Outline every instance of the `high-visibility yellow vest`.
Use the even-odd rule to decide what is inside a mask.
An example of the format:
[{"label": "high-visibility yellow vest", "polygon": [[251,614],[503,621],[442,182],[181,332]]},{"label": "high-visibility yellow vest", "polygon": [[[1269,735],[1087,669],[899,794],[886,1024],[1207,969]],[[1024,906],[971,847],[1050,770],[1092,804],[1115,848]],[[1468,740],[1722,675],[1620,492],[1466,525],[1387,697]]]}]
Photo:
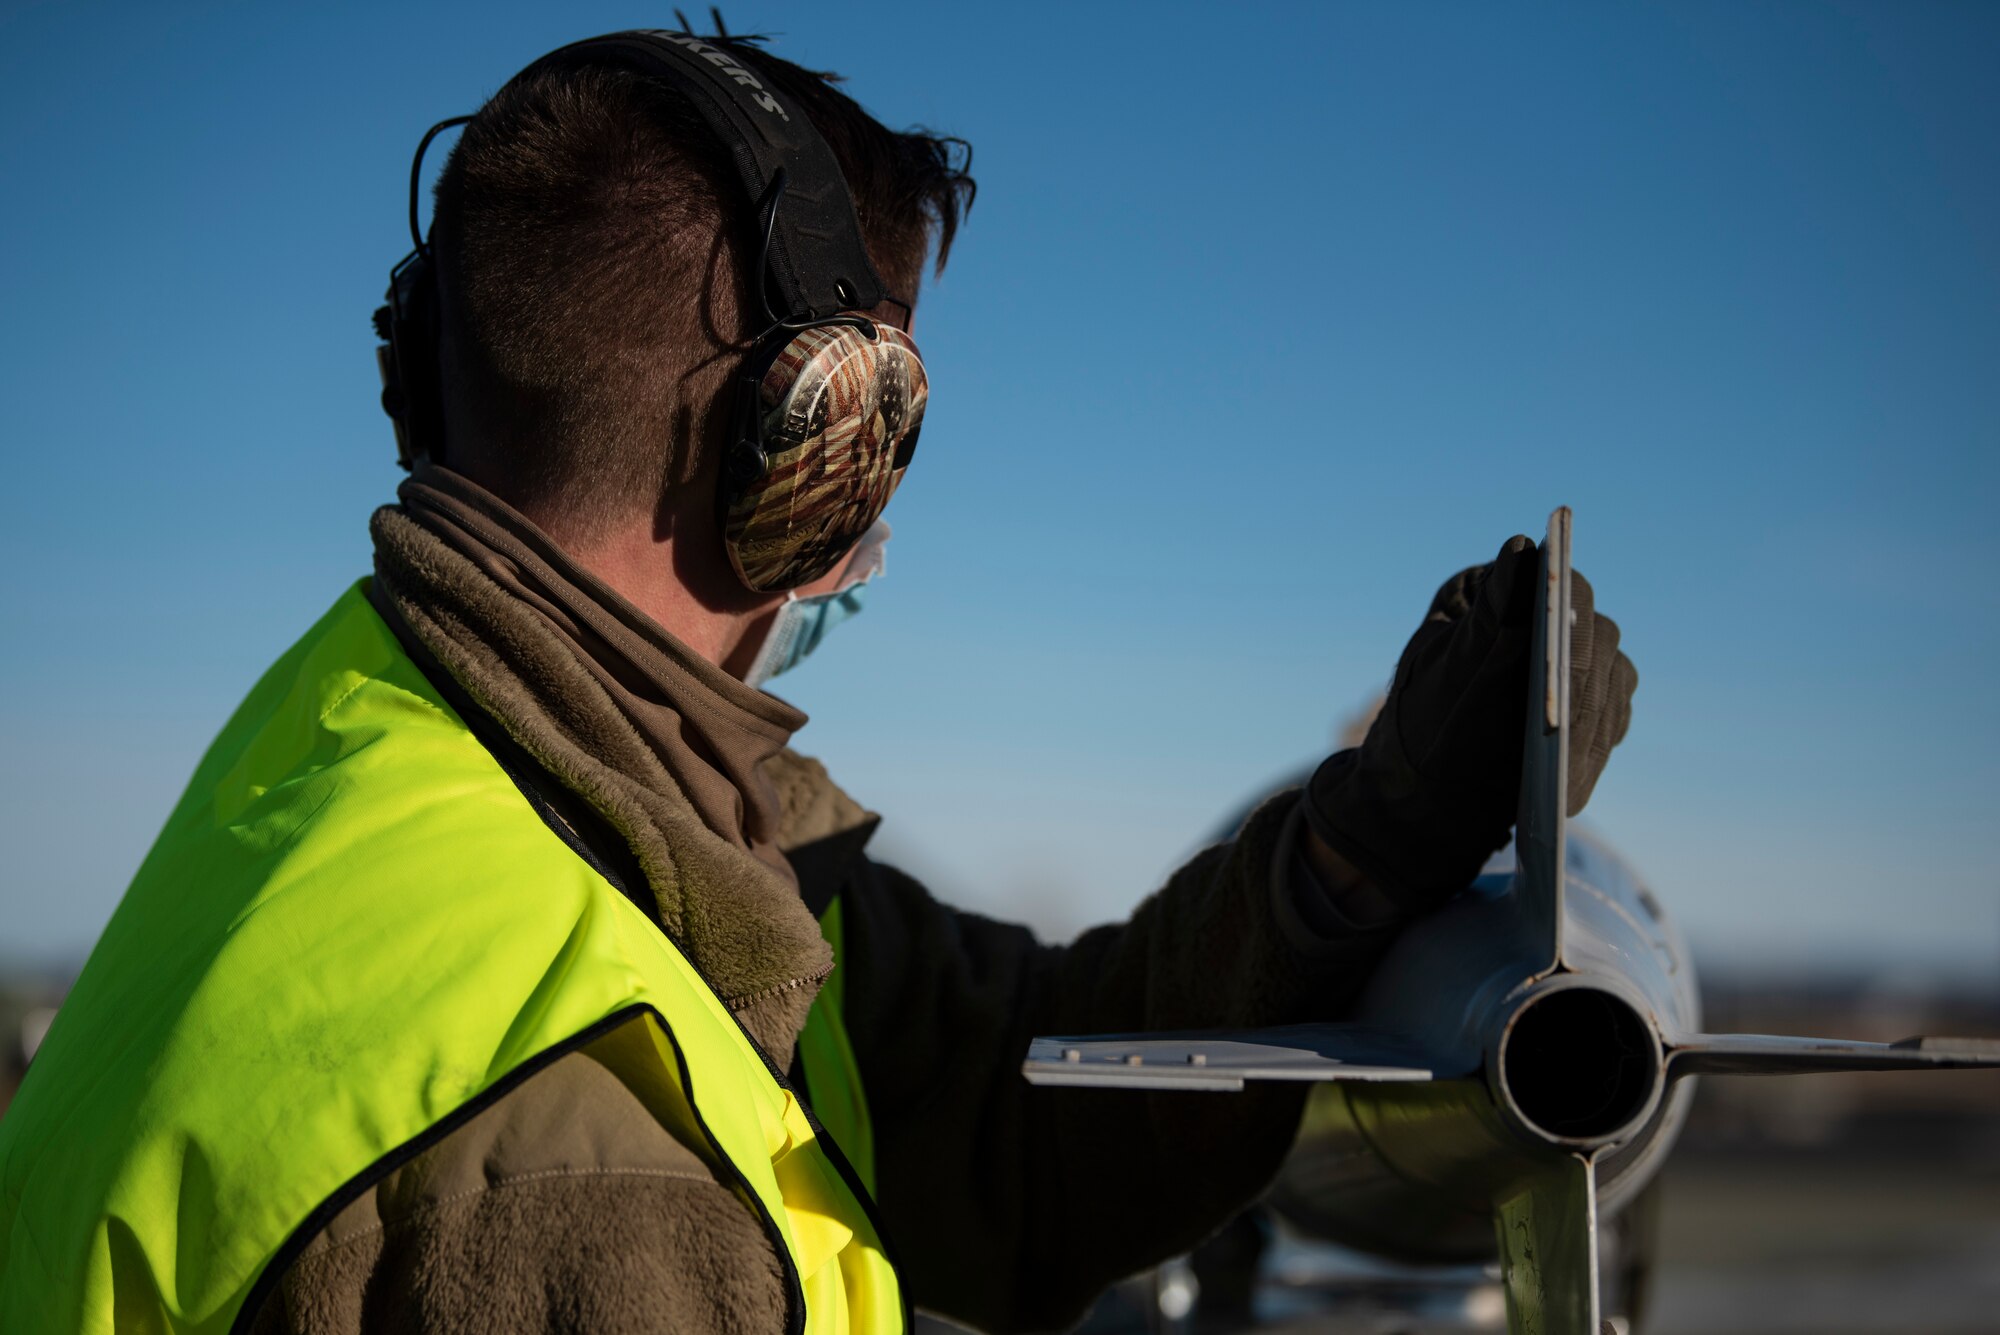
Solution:
[{"label": "high-visibility yellow vest", "polygon": [[[671,1131],[703,1157],[765,1225],[788,1275],[791,1329],[823,1335],[903,1330],[908,1311],[854,1170],[699,975],[655,925],[556,833],[405,653],[356,586],[263,677],[211,747],[68,997],[0,1127],[0,1330],[12,1335],[84,1331],[221,1332],[244,1328],[291,1258],[346,1201],[561,1055],[594,1044],[617,1049],[606,1059]],[[836,1007],[827,1005],[803,1045],[811,1080],[843,1108],[845,1139],[866,1142],[866,1115]]]}]

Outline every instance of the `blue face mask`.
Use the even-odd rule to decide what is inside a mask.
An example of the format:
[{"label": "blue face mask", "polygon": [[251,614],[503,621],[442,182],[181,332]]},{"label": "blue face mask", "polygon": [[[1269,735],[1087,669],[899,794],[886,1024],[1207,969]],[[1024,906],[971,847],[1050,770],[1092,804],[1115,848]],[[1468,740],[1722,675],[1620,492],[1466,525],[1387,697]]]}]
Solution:
[{"label": "blue face mask", "polygon": [[757,687],[793,668],[814,652],[834,627],[862,611],[866,584],[885,570],[885,546],[889,536],[888,524],[878,520],[856,545],[837,587],[829,592],[801,598],[793,592],[779,608],[768,634],[743,679],[751,687]]}]

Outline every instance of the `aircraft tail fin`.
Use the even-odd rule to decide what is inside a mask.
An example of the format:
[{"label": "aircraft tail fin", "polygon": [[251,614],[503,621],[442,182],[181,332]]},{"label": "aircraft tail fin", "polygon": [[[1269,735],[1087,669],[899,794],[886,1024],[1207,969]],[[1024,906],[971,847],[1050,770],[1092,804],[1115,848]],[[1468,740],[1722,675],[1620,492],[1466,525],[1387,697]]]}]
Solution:
[{"label": "aircraft tail fin", "polygon": [[1596,1183],[1593,1162],[1584,1155],[1566,1155],[1498,1200],[1495,1212],[1509,1331],[1534,1335],[1600,1335]]},{"label": "aircraft tail fin", "polygon": [[1544,972],[1559,968],[1563,961],[1563,907],[1567,830],[1567,789],[1570,669],[1573,618],[1571,556],[1572,511],[1564,505],[1551,514],[1541,556],[1530,664],[1530,689],[1521,786],[1515,833],[1517,867],[1514,892],[1524,931]]}]

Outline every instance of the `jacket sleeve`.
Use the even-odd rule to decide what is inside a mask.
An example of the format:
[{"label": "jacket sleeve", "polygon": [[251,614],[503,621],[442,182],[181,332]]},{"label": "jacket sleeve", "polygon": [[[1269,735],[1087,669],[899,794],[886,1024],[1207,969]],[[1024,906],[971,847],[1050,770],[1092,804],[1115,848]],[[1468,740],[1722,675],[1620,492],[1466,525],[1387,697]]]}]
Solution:
[{"label": "jacket sleeve", "polygon": [[1092,928],[1067,947],[1040,944],[1027,929],[946,908],[909,877],[872,861],[859,865],[842,896],[847,935],[845,1015],[875,1127],[879,1206],[912,1299],[927,1309],[989,1331],[1057,1329],[1073,1323],[1103,1286],[1198,1243],[1267,1187],[1292,1139],[1306,1092],[1300,1085],[1253,1084],[1237,1094],[1154,1093],[1031,1086],[1018,1069],[1033,1035],[1285,1023],[1333,1016],[1350,999],[1392,933],[1315,930],[1299,916],[1285,874],[1296,829],[1296,793],[1285,793],[1253,813],[1235,840],[1200,852],[1122,924]]}]

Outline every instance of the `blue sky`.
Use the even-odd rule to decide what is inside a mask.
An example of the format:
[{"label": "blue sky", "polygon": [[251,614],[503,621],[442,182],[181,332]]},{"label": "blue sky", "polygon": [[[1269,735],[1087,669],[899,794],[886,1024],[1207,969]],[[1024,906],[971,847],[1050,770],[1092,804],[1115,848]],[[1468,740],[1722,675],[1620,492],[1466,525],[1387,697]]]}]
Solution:
[{"label": "blue sky", "polygon": [[[2000,642],[2000,9],[1970,4],[843,6],[758,1],[727,6],[732,28],[778,32],[778,52],[850,76],[850,91],[890,124],[924,123],[971,139],[982,193],[950,268],[917,317],[934,391],[920,459],[894,505],[890,571],[863,616],[778,689],[815,715],[799,742],[886,820],[881,844],[948,899],[1064,932],[1124,912],[1245,796],[1324,751],[1336,724],[1382,684],[1436,584],[1566,502],[1577,509],[1577,556],[1642,672],[1634,724],[1588,814],[1640,866],[1710,961],[1996,975],[2000,955],[2000,718],[1993,665]],[[426,124],[469,108],[541,51],[587,33],[671,21],[670,9],[626,4],[305,7],[184,2],[171,5],[9,4],[0,20],[0,285],[9,317],[0,326],[0,566],[7,611],[0,690],[0,958],[79,956],[95,936],[206,742],[250,682],[368,562],[364,520],[397,482],[366,320],[401,249],[407,156]]]}]

